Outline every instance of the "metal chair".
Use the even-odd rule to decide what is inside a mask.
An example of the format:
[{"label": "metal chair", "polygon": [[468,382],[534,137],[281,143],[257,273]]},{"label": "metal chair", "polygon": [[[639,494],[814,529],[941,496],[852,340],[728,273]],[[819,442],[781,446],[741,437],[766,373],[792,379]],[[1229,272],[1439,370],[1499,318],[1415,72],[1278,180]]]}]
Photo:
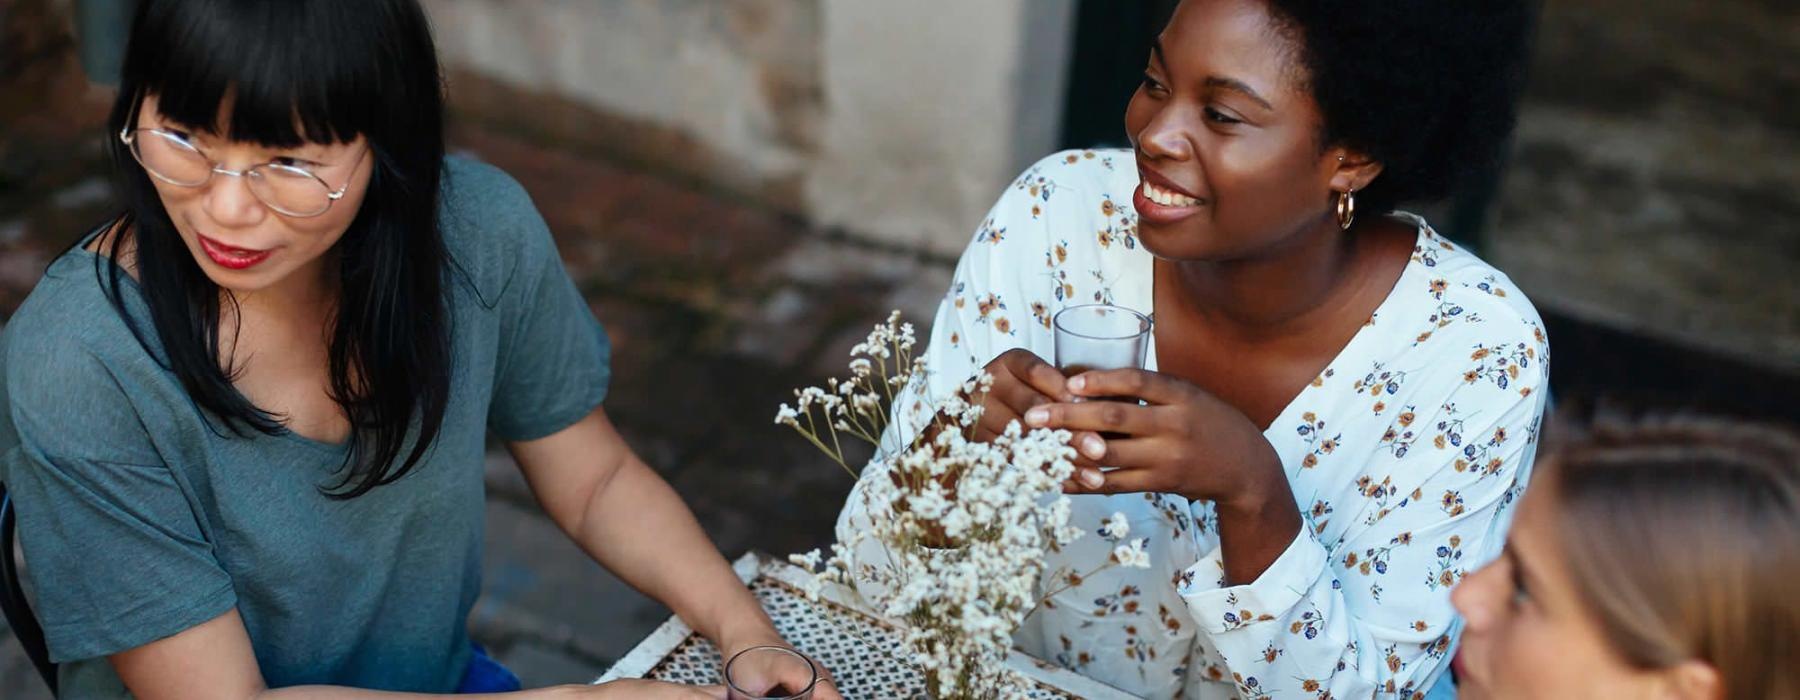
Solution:
[{"label": "metal chair", "polygon": [[11,498],[4,485],[0,483],[0,610],[10,628],[21,643],[34,666],[54,696],[57,691],[57,676],[56,665],[50,662],[44,634],[24,594],[17,563],[14,559],[15,519]]}]

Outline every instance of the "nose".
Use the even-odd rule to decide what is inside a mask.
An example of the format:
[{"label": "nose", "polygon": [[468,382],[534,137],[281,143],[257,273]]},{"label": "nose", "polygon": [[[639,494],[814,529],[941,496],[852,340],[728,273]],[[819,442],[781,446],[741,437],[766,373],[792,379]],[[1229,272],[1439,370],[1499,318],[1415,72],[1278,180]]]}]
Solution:
[{"label": "nose", "polygon": [[1497,570],[1499,563],[1495,561],[1465,576],[1462,580],[1451,592],[1453,607],[1464,617],[1468,632],[1478,632],[1490,625],[1494,617],[1493,607],[1496,603],[1497,592],[1495,584],[1500,574]]},{"label": "nose", "polygon": [[231,172],[222,170],[216,170],[210,181],[205,185],[206,191],[203,200],[204,209],[211,220],[224,227],[236,228],[253,226],[261,222],[268,212],[262,202],[254,195],[249,186],[249,174],[242,171]]},{"label": "nose", "polygon": [[1173,104],[1164,107],[1155,114],[1138,134],[1138,146],[1145,154],[1154,158],[1182,161],[1191,159],[1194,152],[1189,130],[1184,127],[1188,122],[1184,115],[1185,105]]}]

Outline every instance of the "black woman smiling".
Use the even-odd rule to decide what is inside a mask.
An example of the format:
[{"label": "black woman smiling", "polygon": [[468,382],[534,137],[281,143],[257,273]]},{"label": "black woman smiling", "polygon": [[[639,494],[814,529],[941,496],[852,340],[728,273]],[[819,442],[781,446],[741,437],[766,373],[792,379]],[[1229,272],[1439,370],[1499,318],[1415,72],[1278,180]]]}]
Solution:
[{"label": "black woman smiling", "polygon": [[[1114,512],[1125,513],[1132,538],[1147,538],[1152,569],[1112,569],[1080,579],[1025,622],[1017,641],[1026,650],[1133,693],[1158,698],[1423,696],[1442,684],[1461,628],[1448,592],[1462,575],[1498,553],[1513,503],[1530,475],[1545,394],[1547,347],[1536,312],[1505,276],[1396,206],[1440,198],[1494,162],[1511,126],[1534,12],[1527,2],[1309,2],[1301,0],[1185,0],[1159,37],[1123,119],[1132,150],[1067,152],[1042,160],[1009,187],[973,237],[933,325],[927,357],[934,379],[900,399],[893,414],[922,420],[917,401],[945,397],[970,373],[984,368],[995,377],[981,429],[990,436],[1012,421],[1071,430],[1083,461],[1069,490],[1076,524],[1095,534]],[[1077,304],[1124,306],[1154,317],[1147,367],[1066,374],[1052,366],[1055,314]],[[1092,533],[1055,557],[1046,570],[1087,571],[1106,561],[1114,544]],[[839,526],[848,531],[870,517],[853,494]]]}]

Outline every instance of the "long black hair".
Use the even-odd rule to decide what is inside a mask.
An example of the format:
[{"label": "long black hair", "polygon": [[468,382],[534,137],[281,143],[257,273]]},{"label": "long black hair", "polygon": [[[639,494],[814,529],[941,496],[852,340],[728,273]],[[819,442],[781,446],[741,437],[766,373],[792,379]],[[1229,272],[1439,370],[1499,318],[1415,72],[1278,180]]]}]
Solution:
[{"label": "long black hair", "polygon": [[[116,135],[135,126],[147,94],[170,120],[234,140],[287,149],[306,143],[343,143],[366,136],[374,168],[364,200],[349,228],[327,256],[339,285],[329,336],[330,395],[350,419],[351,435],[338,481],[320,488],[333,497],[352,498],[399,479],[422,460],[440,429],[448,400],[451,365],[445,279],[449,262],[438,224],[439,188],[444,155],[442,82],[427,19],[416,0],[140,0],[126,50],[118,95],[109,120],[111,150],[127,208],[110,243],[110,258],[117,260],[127,238],[134,244],[137,275],[166,367],[177,376],[214,431],[285,433],[282,417],[259,408],[234,388],[231,380],[241,368],[220,360],[220,307],[236,300],[207,277],[183,243],[148,177]],[[120,268],[109,264],[97,268],[111,302],[141,344],[151,347],[118,293]],[[229,107],[229,123],[218,123],[222,107]]]}]

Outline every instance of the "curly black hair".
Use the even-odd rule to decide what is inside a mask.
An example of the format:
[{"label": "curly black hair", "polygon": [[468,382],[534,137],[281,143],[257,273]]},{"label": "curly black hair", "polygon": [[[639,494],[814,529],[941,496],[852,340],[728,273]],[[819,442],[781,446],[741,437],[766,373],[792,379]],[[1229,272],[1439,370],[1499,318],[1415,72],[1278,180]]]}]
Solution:
[{"label": "curly black hair", "polygon": [[1535,0],[1388,0],[1381,2],[1345,2],[1341,0],[1269,0],[1270,9],[1299,49],[1298,61],[1303,77],[1323,116],[1322,144],[1356,148],[1384,165],[1381,174],[1356,194],[1358,211],[1386,213],[1402,202],[1425,202],[1443,199],[1498,167],[1515,121],[1538,11]]}]

